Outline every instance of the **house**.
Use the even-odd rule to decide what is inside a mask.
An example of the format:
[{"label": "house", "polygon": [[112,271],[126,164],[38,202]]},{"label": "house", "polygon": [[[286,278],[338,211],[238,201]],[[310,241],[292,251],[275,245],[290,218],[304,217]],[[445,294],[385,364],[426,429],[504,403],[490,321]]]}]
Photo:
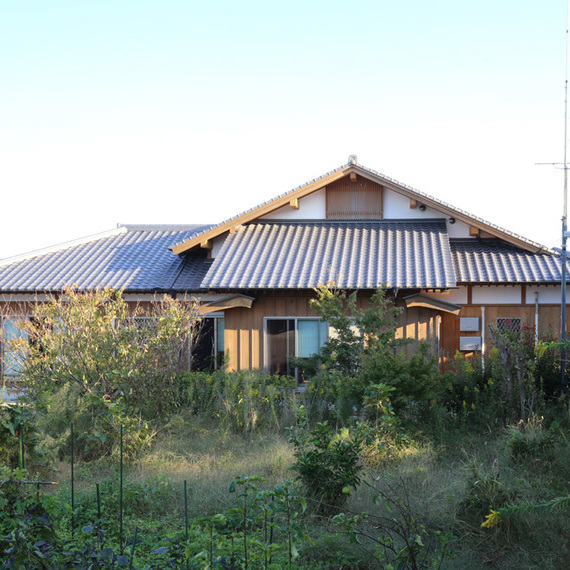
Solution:
[{"label": "house", "polygon": [[144,302],[161,293],[177,296],[195,295],[200,301],[207,332],[202,350],[214,357],[227,352],[229,369],[265,369],[271,372],[294,374],[289,357],[311,355],[326,340],[327,328],[309,309],[315,286],[331,282],[340,289],[357,290],[363,305],[377,288],[384,288],[403,311],[397,324],[397,336],[428,342],[444,367],[458,350],[468,355],[489,349],[488,323],[519,328],[525,322],[541,331],[560,329],[560,259],[549,249],[367,168],[351,157],[347,164],[217,225],[169,226],[121,226],[112,231],[0,262],[0,296],[5,308],[44,300],[71,284],[81,289],[108,287],[123,289],[128,302]]}]

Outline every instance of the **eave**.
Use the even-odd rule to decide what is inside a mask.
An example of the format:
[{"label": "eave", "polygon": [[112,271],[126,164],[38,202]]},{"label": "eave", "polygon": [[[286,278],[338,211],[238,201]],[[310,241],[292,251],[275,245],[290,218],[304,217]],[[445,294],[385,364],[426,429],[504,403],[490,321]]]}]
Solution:
[{"label": "eave", "polygon": [[477,217],[374,171],[357,164],[349,164],[313,181],[217,225],[209,230],[170,248],[177,256],[196,247],[207,247],[213,239],[228,232],[233,233],[240,226],[253,221],[285,206],[298,209],[300,199],[344,177],[356,174],[410,199],[410,203],[422,204],[442,214],[448,218],[453,218],[469,226],[472,235],[484,234],[488,237],[496,237],[520,248],[533,253],[542,252],[552,253],[542,245],[524,238]]},{"label": "eave", "polygon": [[181,243],[171,248],[174,253],[178,255],[196,247],[200,246],[204,243],[227,232],[234,231],[239,226],[264,216],[284,206],[288,205],[294,208],[298,208],[298,200],[316,191],[354,171],[354,166],[346,166],[328,175],[281,196],[249,211],[243,213],[231,219],[216,226],[210,230],[191,239]]}]

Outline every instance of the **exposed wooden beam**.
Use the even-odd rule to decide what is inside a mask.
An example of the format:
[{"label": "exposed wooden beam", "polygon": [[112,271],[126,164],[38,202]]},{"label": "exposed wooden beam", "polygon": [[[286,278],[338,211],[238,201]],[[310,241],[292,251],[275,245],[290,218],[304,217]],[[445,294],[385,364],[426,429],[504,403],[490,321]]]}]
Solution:
[{"label": "exposed wooden beam", "polygon": [[212,312],[216,312],[236,308],[251,308],[252,305],[255,298],[239,294],[232,296],[199,306],[200,315],[205,315]]},{"label": "exposed wooden beam", "polygon": [[357,174],[355,172],[351,172],[350,175],[350,180],[352,183],[356,183],[357,181]]},{"label": "exposed wooden beam", "polygon": [[[216,237],[230,230],[231,227],[241,225],[254,219],[259,218],[283,206],[288,205],[292,198],[290,192],[288,195],[277,198],[253,210],[246,212],[211,229],[201,236],[197,236],[186,241],[171,248],[172,251],[177,255],[196,247],[206,238]],[[345,176],[355,167],[349,166],[324,177],[314,181],[294,191],[294,197],[301,198],[317,190],[324,190],[327,185]]]},{"label": "exposed wooden beam", "polygon": [[298,210],[299,208],[299,200],[298,198],[294,198],[290,200],[289,204],[291,208]]},{"label": "exposed wooden beam", "polygon": [[410,198],[410,209],[415,209],[417,207],[418,203],[416,199]]},{"label": "exposed wooden beam", "polygon": [[200,247],[203,249],[211,250],[213,246],[213,240],[205,240],[200,243]]},{"label": "exposed wooden beam", "polygon": [[416,294],[403,298],[407,308],[422,307],[442,311],[458,315],[462,308],[462,306],[438,299],[422,294]]},{"label": "exposed wooden beam", "polygon": [[469,231],[469,235],[473,237],[478,236],[480,232],[480,229],[476,227],[472,226],[470,226]]},{"label": "exposed wooden beam", "polygon": [[170,249],[177,255],[196,247],[200,247],[201,242],[221,235],[240,225],[261,217],[282,207],[288,205],[293,198],[301,198],[318,190],[324,190],[326,186],[345,176],[352,174],[357,174],[359,178],[377,183],[387,189],[416,201],[416,207],[422,204],[448,217],[453,217],[458,221],[492,236],[497,237],[528,251],[539,252],[545,249],[541,246],[484,221],[479,219],[474,220],[472,216],[465,212],[459,211],[454,208],[426,195],[419,196],[416,191],[394,181],[355,165],[349,165],[330,174],[316,180],[292,192],[288,193],[250,211],[245,212],[226,222],[218,225],[203,234],[190,239]]}]

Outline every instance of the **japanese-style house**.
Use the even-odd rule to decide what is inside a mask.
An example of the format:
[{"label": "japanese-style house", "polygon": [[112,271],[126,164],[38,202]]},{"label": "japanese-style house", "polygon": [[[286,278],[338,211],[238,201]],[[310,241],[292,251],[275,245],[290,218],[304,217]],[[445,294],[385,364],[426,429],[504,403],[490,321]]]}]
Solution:
[{"label": "japanese-style house", "polygon": [[289,357],[311,355],[327,339],[327,326],[312,313],[309,304],[317,285],[331,283],[340,289],[357,292],[363,304],[377,288],[384,288],[402,310],[396,335],[428,342],[444,367],[457,350],[466,354],[485,353],[489,346],[488,323],[520,328],[525,323],[541,332],[560,328],[560,258],[551,250],[363,166],[352,156],[347,164],[217,225],[161,226],[121,226],[114,230],[0,262],[0,293],[2,303],[15,307],[24,302],[41,302],[70,285],[86,290],[107,287],[123,290],[126,300],[143,303],[158,294],[198,297],[206,324],[202,350],[215,358],[226,352],[229,369],[259,369],[292,374]]}]

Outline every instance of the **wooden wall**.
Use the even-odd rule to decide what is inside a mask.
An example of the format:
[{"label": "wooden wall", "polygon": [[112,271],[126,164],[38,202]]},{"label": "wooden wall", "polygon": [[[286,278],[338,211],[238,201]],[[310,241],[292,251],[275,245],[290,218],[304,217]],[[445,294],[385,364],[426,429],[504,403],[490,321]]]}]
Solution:
[{"label": "wooden wall", "polygon": [[294,292],[288,294],[256,295],[256,299],[251,309],[238,308],[225,311],[225,334],[224,339],[226,352],[230,352],[228,365],[230,370],[251,370],[262,369],[264,365],[263,345],[264,325],[264,317],[274,316],[283,317],[317,316],[309,309],[309,300],[314,296],[308,293]]},{"label": "wooden wall", "polygon": [[[264,317],[293,317],[316,316],[309,306],[309,300],[315,296],[310,292],[272,293],[258,293],[251,309],[239,308],[225,311],[225,349],[229,354],[229,370],[249,370],[262,369],[264,365]],[[416,308],[402,311],[397,320],[396,338],[415,339],[403,348],[404,353],[410,355],[417,349],[418,340],[430,342],[432,354],[436,355],[438,351],[438,333],[439,313],[429,309]],[[358,298],[358,303],[362,308],[368,304],[371,293],[361,293]]]},{"label": "wooden wall", "polygon": [[[459,349],[459,336],[482,336],[484,331],[485,350],[487,354],[493,347],[493,342],[489,330],[489,324],[496,325],[497,318],[521,318],[523,323],[530,327],[534,327],[536,320],[536,309],[534,304],[527,303],[519,305],[465,305],[458,316],[447,313],[442,314],[440,337],[440,350],[442,367],[447,369],[452,362],[455,354]],[[560,338],[560,305],[547,304],[539,304],[538,309],[538,333],[541,338],[550,334],[555,338]],[[480,329],[476,332],[460,332],[460,317],[476,317],[480,319]],[[570,322],[570,312],[567,307],[567,322]],[[468,357],[477,353],[463,352]]]},{"label": "wooden wall", "polygon": [[[459,336],[482,336],[482,328],[485,327],[485,339],[487,352],[492,348],[492,340],[488,330],[488,324],[495,324],[498,317],[521,317],[526,325],[535,326],[535,306],[532,302],[519,305],[484,305],[485,322],[480,321],[481,325],[478,332],[459,332],[460,317],[475,317],[482,318],[483,305],[466,303],[458,315],[422,308],[404,309],[397,319],[396,330],[396,338],[414,339],[400,350],[408,356],[418,349],[418,342],[429,342],[431,355],[439,355],[442,370],[448,368],[459,348]],[[255,294],[256,299],[251,309],[242,308],[227,310],[225,314],[225,348],[229,353],[229,369],[234,370],[249,370],[262,369],[264,365],[264,317],[292,317],[315,316],[309,306],[309,301],[314,295],[310,292],[266,292]],[[549,331],[553,331],[555,337],[559,337],[560,319],[560,305],[539,305],[539,334],[544,335]],[[364,306],[368,303],[370,295],[362,293],[359,297],[359,305]],[[570,311],[566,318],[570,324]],[[402,302],[398,299],[397,305],[402,306]],[[474,354],[465,352],[466,357]]]}]

